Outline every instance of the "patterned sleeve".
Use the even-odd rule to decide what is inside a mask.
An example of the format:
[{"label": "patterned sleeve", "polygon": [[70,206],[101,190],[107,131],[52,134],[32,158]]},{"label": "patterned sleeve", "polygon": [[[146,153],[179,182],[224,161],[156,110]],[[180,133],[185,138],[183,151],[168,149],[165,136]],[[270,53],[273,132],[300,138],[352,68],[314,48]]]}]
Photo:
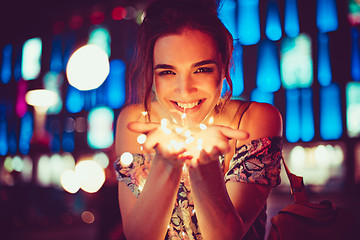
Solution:
[{"label": "patterned sleeve", "polygon": [[122,165],[119,156],[114,163],[114,165],[118,181],[124,182],[131,190],[136,197],[138,197],[144,185],[149,171],[150,165],[151,155],[147,154],[148,155],[138,154],[133,154],[133,160],[131,164],[127,166]]},{"label": "patterned sleeve", "polygon": [[230,162],[229,169],[225,176],[225,182],[230,181],[252,183],[256,183],[273,187],[279,185],[281,181],[280,176],[282,152],[282,141],[281,137],[272,137],[270,138],[263,138],[252,141],[237,148],[235,154]]}]

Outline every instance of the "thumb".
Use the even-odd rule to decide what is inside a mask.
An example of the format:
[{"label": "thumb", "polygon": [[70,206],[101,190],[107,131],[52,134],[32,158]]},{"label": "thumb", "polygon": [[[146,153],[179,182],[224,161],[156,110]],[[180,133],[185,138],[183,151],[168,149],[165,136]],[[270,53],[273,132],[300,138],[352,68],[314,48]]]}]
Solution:
[{"label": "thumb", "polygon": [[133,122],[128,123],[127,128],[132,131],[134,132],[141,133],[147,133],[151,131],[156,129],[159,125],[158,123],[145,123],[137,121]]},{"label": "thumb", "polygon": [[226,137],[230,139],[244,140],[248,138],[249,137],[249,133],[243,130],[235,129],[229,127],[221,126],[220,128],[220,132]]}]

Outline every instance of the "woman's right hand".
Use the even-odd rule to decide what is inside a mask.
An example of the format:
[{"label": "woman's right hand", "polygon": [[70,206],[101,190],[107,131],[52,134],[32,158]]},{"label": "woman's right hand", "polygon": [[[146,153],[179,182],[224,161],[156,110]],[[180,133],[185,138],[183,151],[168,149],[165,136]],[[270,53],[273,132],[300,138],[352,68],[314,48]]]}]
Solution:
[{"label": "woman's right hand", "polygon": [[127,127],[130,130],[134,132],[146,135],[146,141],[142,144],[143,150],[150,153],[154,149],[157,157],[167,161],[172,164],[178,165],[178,164],[182,165],[187,160],[191,159],[191,156],[187,155],[185,147],[182,143],[184,142],[179,139],[179,135],[175,132],[169,129],[158,123],[146,123],[137,121],[135,122],[130,122]]}]

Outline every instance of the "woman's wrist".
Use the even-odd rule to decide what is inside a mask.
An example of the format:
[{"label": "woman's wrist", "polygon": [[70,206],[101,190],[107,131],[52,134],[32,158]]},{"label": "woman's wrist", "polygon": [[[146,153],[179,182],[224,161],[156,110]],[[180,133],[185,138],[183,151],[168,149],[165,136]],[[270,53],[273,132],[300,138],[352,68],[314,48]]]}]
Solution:
[{"label": "woman's wrist", "polygon": [[223,180],[223,174],[222,176],[220,161],[216,160],[212,161],[211,161],[204,163],[199,164],[195,167],[189,167],[189,175],[192,182],[204,182],[210,184],[215,180],[213,179],[221,179],[222,182]]},{"label": "woman's wrist", "polygon": [[158,167],[162,169],[162,172],[168,172],[172,174],[170,175],[176,174],[177,176],[177,173],[181,175],[182,168],[184,163],[179,160],[174,159],[170,159],[159,154],[155,154],[154,158],[151,165],[152,165],[152,167],[158,168]]}]

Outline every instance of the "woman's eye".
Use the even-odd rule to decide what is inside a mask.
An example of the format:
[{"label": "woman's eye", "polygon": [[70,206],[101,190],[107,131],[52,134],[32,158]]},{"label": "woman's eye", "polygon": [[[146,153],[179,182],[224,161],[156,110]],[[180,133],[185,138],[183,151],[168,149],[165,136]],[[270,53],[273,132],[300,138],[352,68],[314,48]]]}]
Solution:
[{"label": "woman's eye", "polygon": [[209,73],[213,72],[213,68],[207,67],[202,67],[198,69],[194,72],[197,73]]},{"label": "woman's eye", "polygon": [[175,75],[175,73],[173,71],[169,70],[164,70],[166,71],[162,71],[157,74],[161,76],[168,75]]}]

